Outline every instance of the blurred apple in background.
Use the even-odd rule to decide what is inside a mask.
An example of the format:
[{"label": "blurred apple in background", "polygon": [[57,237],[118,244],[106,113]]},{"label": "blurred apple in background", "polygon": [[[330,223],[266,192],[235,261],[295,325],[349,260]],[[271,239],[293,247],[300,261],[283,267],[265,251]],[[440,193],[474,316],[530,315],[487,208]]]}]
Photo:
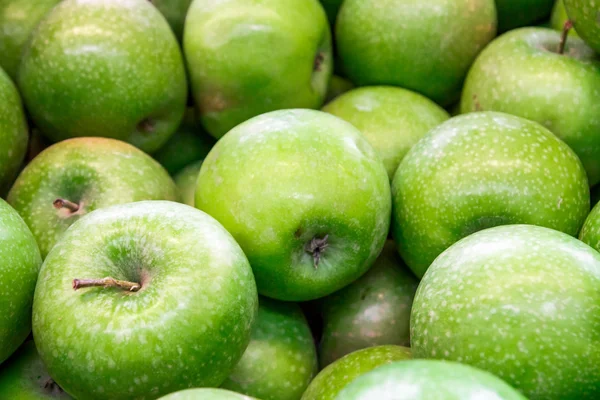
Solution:
[{"label": "blurred apple in background", "polygon": [[[556,0],[555,4],[552,11],[550,22],[550,27],[558,31],[563,31],[566,23],[569,18],[566,12],[566,8],[565,8],[563,0]],[[568,36],[574,36],[578,37],[575,29],[571,28],[568,32]]]},{"label": "blurred apple in background", "polygon": [[192,0],[150,0],[151,3],[163,14],[179,41],[182,41],[185,18]]},{"label": "blurred apple in background", "polygon": [[184,168],[174,176],[174,181],[179,191],[180,200],[185,204],[192,206],[195,206],[195,194],[198,177],[202,164],[202,160],[193,163]]},{"label": "blurred apple in background", "polygon": [[568,15],[578,33],[579,36],[586,41],[588,45],[592,47],[596,52],[600,52],[600,25],[599,21],[600,9],[600,3],[596,0],[564,0],[564,4]]},{"label": "blurred apple in background", "polygon": [[594,399],[600,397],[600,350],[597,339],[600,326],[597,310],[600,299],[600,254],[588,246],[567,234],[546,228],[527,225],[513,225],[493,228],[476,233],[455,244],[435,260],[421,281],[413,305],[411,321],[412,350],[415,358],[435,358],[452,360],[475,366],[495,374],[524,393],[528,399]]},{"label": "blurred apple in background", "polygon": [[418,285],[418,280],[402,262],[396,251],[394,243],[390,240],[386,244],[381,254],[368,272],[350,285],[321,300],[321,306],[324,323],[324,327],[319,350],[321,368],[354,351],[369,347],[392,344],[406,346],[410,345],[409,328],[410,314],[413,298]]},{"label": "blurred apple in background", "polygon": [[145,200],[178,200],[178,195],[176,186],[165,170],[152,158],[133,146],[117,140],[104,138],[76,138],[57,143],[43,151],[22,171],[10,191],[7,200],[18,211],[32,231],[40,247],[42,258],[46,256],[68,227],[84,215],[96,209],[112,205]]},{"label": "blurred apple in background", "polygon": [[176,130],[183,116],[187,97],[187,88],[184,64],[177,40],[163,16],[146,0],[63,0],[42,21],[32,35],[24,51],[18,74],[18,84],[29,112],[36,126],[53,141],[82,136],[101,136],[124,140],[148,152],[156,151]]},{"label": "blurred apple in background", "polygon": [[255,116],[273,110],[291,108],[319,108],[324,102],[333,67],[332,62],[331,37],[326,15],[318,0],[235,0],[224,2],[215,2],[211,0],[193,0],[186,19],[184,38],[184,49],[194,97],[203,125],[209,133],[218,138],[237,125]]},{"label": "blurred apple in background", "polygon": [[498,32],[504,32],[513,29],[534,24],[542,21],[546,19],[550,16],[555,0],[496,0],[498,15]]},{"label": "blurred apple in background", "polygon": [[378,0],[376,4],[362,0],[344,0],[338,16],[335,32],[335,37],[344,72],[352,82],[359,86],[372,85],[386,85],[399,86],[421,93],[443,106],[450,105],[458,99],[464,78],[475,57],[496,34],[496,8],[493,0],[456,0],[452,1],[438,0],[425,2],[421,0]]},{"label": "blurred apple in background", "polygon": [[600,205],[595,203],[595,206],[590,213],[585,222],[581,230],[579,238],[582,241],[595,249],[600,252]]},{"label": "blurred apple in background", "polygon": [[360,130],[381,157],[391,181],[400,162],[413,145],[431,129],[440,124],[449,118],[448,113],[432,101],[421,95],[404,89],[392,87],[366,87],[352,90],[342,95],[325,106],[323,110],[349,122]]},{"label": "blurred apple in background", "polygon": [[325,103],[329,102],[342,94],[347,92],[354,88],[354,84],[348,80],[344,78],[334,74],[331,78],[328,89],[326,98]]},{"label": "blurred apple in background", "polygon": [[560,51],[561,33],[545,28],[523,28],[508,33],[495,40],[481,53],[470,70],[463,90],[461,108],[462,113],[481,110],[505,112],[535,121],[545,126],[571,147],[579,157],[585,167],[590,185],[600,183],[600,59],[582,40],[574,37],[567,39],[562,55]]},{"label": "blurred apple in background", "polygon": [[576,236],[590,209],[589,187],[584,168],[575,154],[568,146],[540,124],[519,117],[497,112],[476,112],[452,118],[431,131],[412,148],[402,162],[393,180],[392,191],[394,202],[392,229],[398,249],[404,260],[417,276],[421,277],[436,257],[458,240],[480,230],[494,226],[522,223],[545,226]]}]

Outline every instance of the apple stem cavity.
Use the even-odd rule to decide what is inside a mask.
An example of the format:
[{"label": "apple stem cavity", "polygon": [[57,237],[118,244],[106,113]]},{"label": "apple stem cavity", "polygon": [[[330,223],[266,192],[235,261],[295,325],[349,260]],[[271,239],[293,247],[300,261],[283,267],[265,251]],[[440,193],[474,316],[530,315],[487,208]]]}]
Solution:
[{"label": "apple stem cavity", "polygon": [[305,248],[306,252],[312,254],[314,263],[314,268],[317,269],[322,255],[328,246],[329,246],[328,241],[328,235],[326,235],[322,238],[314,237],[311,241],[306,244]]},{"label": "apple stem cavity", "polygon": [[138,130],[145,133],[152,133],[155,129],[155,123],[149,118],[144,118],[138,125]]},{"label": "apple stem cavity", "polygon": [[564,25],[563,28],[561,38],[559,45],[558,54],[564,54],[565,49],[567,40],[568,38],[569,31],[573,28],[573,24],[571,20],[567,20]]},{"label": "apple stem cavity", "polygon": [[66,209],[70,211],[72,213],[79,211],[80,207],[80,205],[78,204],[65,199],[59,198],[55,200],[54,200],[53,204],[54,208],[59,209]]},{"label": "apple stem cavity", "polygon": [[322,65],[325,60],[325,54],[321,51],[319,51],[315,57],[314,61],[313,70],[316,71],[320,71]]},{"label": "apple stem cavity", "polygon": [[142,287],[139,283],[120,280],[115,279],[111,277],[107,277],[100,279],[74,279],[72,283],[73,290],[77,290],[81,288],[92,287],[114,287],[124,289],[131,292],[136,292]]}]

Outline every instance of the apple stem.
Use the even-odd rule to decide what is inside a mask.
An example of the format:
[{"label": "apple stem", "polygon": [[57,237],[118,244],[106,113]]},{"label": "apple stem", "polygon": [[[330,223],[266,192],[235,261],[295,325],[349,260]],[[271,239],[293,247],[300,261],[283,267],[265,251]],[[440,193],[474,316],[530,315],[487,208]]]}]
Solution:
[{"label": "apple stem", "polygon": [[564,25],[563,28],[560,42],[559,46],[558,53],[562,55],[564,53],[569,31],[573,28],[573,24],[571,20],[567,20]]},{"label": "apple stem", "polygon": [[138,283],[120,280],[117,280],[111,277],[106,277],[101,279],[74,279],[72,283],[73,290],[77,290],[81,288],[92,287],[115,287],[125,289],[128,291],[134,292],[138,291],[142,286]]},{"label": "apple stem", "polygon": [[73,213],[77,212],[80,208],[80,205],[78,204],[65,199],[59,198],[55,200],[54,199],[53,205],[56,209],[60,209],[64,208],[68,210]]},{"label": "apple stem", "polygon": [[478,112],[483,111],[480,102],[479,102],[477,94],[475,94],[472,96],[475,108],[475,111]]},{"label": "apple stem", "polygon": [[314,237],[310,242],[306,244],[305,249],[308,253],[312,254],[314,263],[314,268],[317,269],[320,261],[320,259],[325,250],[328,246],[328,235],[326,235],[321,239]]}]

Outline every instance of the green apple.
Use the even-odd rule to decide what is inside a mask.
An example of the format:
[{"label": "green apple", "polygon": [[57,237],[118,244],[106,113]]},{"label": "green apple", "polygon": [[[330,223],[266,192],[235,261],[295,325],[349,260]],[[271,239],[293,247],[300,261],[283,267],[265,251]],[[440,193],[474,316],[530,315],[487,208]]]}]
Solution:
[{"label": "green apple", "polygon": [[503,32],[520,27],[532,25],[549,17],[551,13],[555,0],[496,0],[496,4],[498,13],[498,28],[499,32]]},{"label": "green apple", "polygon": [[568,15],[579,35],[586,41],[588,45],[595,49],[596,52],[600,52],[600,3],[595,0],[564,0],[564,4]]},{"label": "green apple", "polygon": [[[550,27],[558,31],[564,31],[565,23],[569,20],[563,0],[556,0],[555,4],[552,11],[550,22]],[[569,29],[568,35],[578,37],[577,33],[575,29]]]},{"label": "green apple", "polygon": [[174,181],[179,191],[181,201],[185,204],[192,206],[195,206],[195,194],[197,181],[203,160],[201,160],[191,164],[184,168],[174,176]]},{"label": "green apple", "polygon": [[349,122],[359,129],[382,158],[391,181],[395,172],[401,161],[412,146],[431,129],[449,118],[449,114],[442,108],[427,98],[417,93],[401,88],[380,86],[354,89],[344,94],[325,106],[323,110]]},{"label": "green apple", "polygon": [[242,358],[221,387],[230,390],[259,398],[263,400],[299,400],[318,370],[316,350],[311,331],[305,318],[299,306],[293,303],[280,302],[262,297],[259,300],[258,314],[252,331],[251,340]]},{"label": "green apple", "polygon": [[414,295],[419,281],[408,269],[397,254],[393,241],[388,240],[381,254],[369,271],[355,282],[322,300],[322,311],[324,326],[320,347],[320,367],[328,365],[341,357],[354,351],[373,346],[392,344],[408,346],[410,342],[409,333],[410,312]]},{"label": "green apple", "polygon": [[48,374],[46,369],[37,352],[35,345],[33,341],[28,341],[22,345],[20,349],[4,364],[0,368],[0,394],[3,399],[18,400],[48,400],[53,399],[66,400],[72,398],[57,385]]},{"label": "green apple", "polygon": [[340,392],[336,400],[463,400],[467,399],[496,400],[527,400],[524,396],[499,378],[489,373],[470,366],[457,363],[435,360],[409,360],[396,362],[379,367],[357,378]]},{"label": "green apple", "polygon": [[458,240],[480,230],[499,225],[522,223],[549,227],[576,236],[590,209],[589,187],[584,168],[575,154],[568,146],[540,124],[519,117],[497,112],[477,112],[455,117],[432,130],[411,149],[396,172],[392,186],[394,209],[392,227],[393,235],[403,259],[417,276],[421,277],[436,257]]},{"label": "green apple", "polygon": [[203,131],[197,120],[193,109],[188,109],[182,122],[179,128],[159,150],[152,155],[171,175],[175,175],[185,167],[194,162],[204,159],[216,141],[214,138]]},{"label": "green apple", "polygon": [[7,359],[23,342],[31,331],[31,312],[35,285],[41,262],[40,252],[33,236],[25,223],[14,209],[9,206],[4,200],[0,199],[0,311],[0,363]]},{"label": "green apple", "polygon": [[587,218],[581,230],[579,238],[582,241],[595,249],[600,252],[600,204],[595,203],[595,205],[591,212]]},{"label": "green apple", "polygon": [[345,0],[338,15],[335,38],[343,69],[350,80],[359,86],[372,85],[387,85],[403,87],[420,93],[442,105],[450,105],[458,99],[464,78],[475,57],[496,34],[496,9],[493,0],[435,0],[431,1],[413,0],[378,0],[376,6],[365,0]]},{"label": "green apple", "polygon": [[35,292],[33,310],[33,333],[39,353],[51,376],[64,390],[75,398],[96,399],[153,399],[172,392],[188,388],[220,385],[240,359],[248,343],[258,303],[256,287],[248,260],[231,235],[214,219],[193,207],[169,201],[143,201],[96,210],[73,224],[43,262]]},{"label": "green apple", "polygon": [[338,12],[344,0],[320,0],[321,3],[326,13],[331,27],[334,27],[336,22]]},{"label": "green apple", "polygon": [[337,75],[333,75],[330,80],[325,102],[327,103],[344,93],[349,91],[354,88],[354,84],[348,80],[344,78]]},{"label": "green apple", "polygon": [[278,109],[297,108],[318,108],[323,104],[332,70],[331,36],[325,13],[318,0],[231,0],[227,1],[193,0],[185,22],[184,47],[194,97],[204,126],[210,134],[219,138],[235,126],[257,115]]},{"label": "green apple", "polygon": [[18,68],[21,60],[21,55],[30,35],[40,21],[60,0],[2,0],[0,4],[0,65],[13,80],[16,80]]},{"label": "green apple", "polygon": [[159,399],[160,400],[259,400],[240,394],[222,389],[200,388],[195,389],[188,389],[170,394]]},{"label": "green apple", "polygon": [[303,395],[301,400],[333,400],[343,388],[359,376],[380,366],[396,361],[409,359],[411,356],[410,348],[392,345],[382,346],[372,347],[353,352],[341,358],[323,369],[315,378],[311,383]]},{"label": "green apple", "polygon": [[542,124],[570,146],[580,158],[586,170],[590,186],[600,182],[600,117],[600,63],[596,55],[580,38],[568,38],[563,54],[559,54],[559,45],[561,41],[561,33],[547,28],[522,28],[503,35],[491,43],[479,56],[469,72],[462,94],[461,109],[463,113],[480,110],[505,112],[532,120]]},{"label": "green apple", "polygon": [[476,233],[455,244],[436,259],[422,279],[414,300],[411,319],[411,344],[415,358],[438,358],[456,361],[482,368],[504,379],[532,400],[575,399],[597,399],[600,395],[600,351],[597,340],[600,324],[597,308],[600,303],[600,254],[585,244],[566,234],[547,228],[529,225],[512,225],[493,228]]},{"label": "green apple", "polygon": [[147,152],[155,151],[173,134],[182,119],[187,99],[186,76],[181,52],[176,39],[165,19],[147,0],[62,0],[38,25],[24,50],[18,74],[19,88],[33,120],[43,133],[54,141],[83,136],[99,136],[120,139],[131,143]]},{"label": "green apple", "polygon": [[5,191],[10,185],[17,174],[22,162],[26,155],[28,144],[28,131],[27,124],[20,96],[14,84],[5,72],[0,68],[0,196],[3,196]]},{"label": "green apple", "polygon": [[59,240],[67,228],[82,216],[96,209],[112,205],[145,200],[178,200],[177,187],[166,171],[152,158],[133,146],[119,140],[103,138],[75,138],[57,143],[45,150],[26,166],[15,182],[8,195],[7,200],[19,213],[30,228],[37,241],[44,258]]},{"label": "green apple", "polygon": [[258,116],[234,128],[218,142],[204,161],[199,175],[195,198],[195,206],[216,218],[237,240],[251,263],[260,293],[271,298],[288,301],[305,301],[325,296],[349,284],[367,271],[383,248],[389,230],[391,207],[390,188],[387,173],[377,154],[360,132],[349,123],[321,111],[297,109],[275,111]]},{"label": "green apple", "polygon": [[150,0],[155,6],[164,16],[180,42],[182,39],[185,19],[187,12],[192,0]]}]

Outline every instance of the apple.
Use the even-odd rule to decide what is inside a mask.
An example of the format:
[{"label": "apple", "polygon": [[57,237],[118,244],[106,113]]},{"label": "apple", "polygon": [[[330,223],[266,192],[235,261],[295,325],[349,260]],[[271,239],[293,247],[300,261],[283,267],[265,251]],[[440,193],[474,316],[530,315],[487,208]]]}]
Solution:
[{"label": "apple", "polygon": [[72,225],[43,262],[35,292],[33,310],[33,333],[39,353],[51,376],[64,390],[75,398],[96,399],[153,399],[184,388],[220,385],[240,359],[248,343],[258,304],[257,292],[250,265],[240,247],[226,230],[214,219],[193,207],[168,201],[143,201],[109,207],[94,211]]},{"label": "apple", "polygon": [[354,84],[348,80],[340,76],[336,75],[332,75],[329,85],[326,97],[325,104],[331,101],[342,94],[347,92],[354,88]]},{"label": "apple", "polygon": [[413,145],[431,129],[448,119],[449,115],[446,111],[429,99],[417,93],[404,89],[395,87],[375,86],[354,89],[344,94],[325,106],[323,110],[349,122],[359,129],[382,158],[391,181],[395,172],[402,159]]},{"label": "apple", "polygon": [[497,112],[476,112],[452,118],[431,131],[411,149],[396,172],[392,186],[394,205],[392,228],[394,239],[405,262],[417,276],[421,277],[437,256],[460,239],[480,230],[494,226],[522,223],[549,227],[576,236],[589,211],[590,205],[589,187],[584,168],[575,154],[568,146],[540,124],[519,117]]},{"label": "apple", "polygon": [[241,359],[229,376],[221,386],[222,388],[252,396],[265,400],[299,400],[310,382],[318,371],[317,355],[310,328],[299,306],[293,303],[280,302],[260,297],[258,313],[252,332],[250,343]]},{"label": "apple", "polygon": [[233,0],[222,2],[193,0],[186,19],[183,44],[194,97],[204,126],[210,134],[219,138],[237,125],[253,117],[273,110],[291,108],[319,108],[324,101],[333,67],[332,63],[331,36],[325,13],[318,0]]},{"label": "apple", "polygon": [[566,11],[576,30],[579,36],[585,40],[589,46],[593,48],[596,52],[600,52],[600,21],[599,17],[600,13],[600,4],[595,0],[564,0]]},{"label": "apple", "polygon": [[202,163],[202,159],[189,165],[176,174],[174,178],[174,181],[179,191],[181,202],[191,206],[195,206],[195,195],[197,180]]},{"label": "apple", "polygon": [[124,140],[148,152],[156,151],[177,128],[183,116],[187,99],[187,82],[182,55],[176,39],[165,19],[147,0],[62,0],[38,25],[24,50],[18,74],[18,83],[27,108],[35,124],[43,133],[54,141],[83,136],[101,136]]},{"label": "apple", "polygon": [[527,400],[522,394],[494,375],[470,366],[457,363],[434,360],[410,360],[395,362],[379,367],[357,378],[342,390],[335,400],[368,400],[372,399],[385,400],[429,400],[433,399],[456,400],[472,399],[507,400]]},{"label": "apple", "polygon": [[0,393],[4,399],[23,400],[32,400],[55,399],[66,400],[72,398],[57,385],[49,375],[38,354],[35,345],[33,341],[27,341],[20,348],[0,369]]},{"label": "apple", "polygon": [[496,4],[498,13],[498,28],[499,32],[503,32],[517,28],[530,25],[543,20],[550,16],[555,0],[496,0]]},{"label": "apple", "polygon": [[591,212],[587,218],[581,230],[579,238],[583,242],[587,244],[595,249],[600,252],[600,204],[596,201],[594,206]]},{"label": "apple", "polygon": [[201,388],[197,388],[195,389],[188,389],[170,394],[159,399],[160,400],[259,400],[233,392],[221,389]]},{"label": "apple", "polygon": [[[556,0],[555,4],[552,11],[550,22],[550,27],[558,31],[564,31],[565,23],[569,20],[563,0]],[[568,35],[578,37],[577,33],[575,29],[572,28],[568,30]]]},{"label": "apple", "polygon": [[0,67],[0,196],[3,196],[17,174],[27,151],[28,139],[28,130],[21,99],[16,87],[6,73]]},{"label": "apple", "polygon": [[216,141],[213,137],[204,132],[196,119],[195,113],[192,108],[188,108],[183,121],[179,128],[157,152],[153,153],[153,157],[172,175],[175,175],[185,167],[194,162],[204,159]]},{"label": "apple", "polygon": [[60,0],[3,0],[0,4],[0,66],[12,79],[16,81],[17,73],[23,49],[26,44],[28,37],[40,21]]},{"label": "apple", "polygon": [[384,166],[375,151],[356,128],[341,119],[320,111],[301,109],[275,111],[258,116],[234,128],[218,141],[205,160],[200,171],[195,197],[195,206],[213,216],[236,238],[252,265],[260,294],[283,301],[306,301],[325,296],[351,283],[368,270],[384,246],[390,225],[391,199],[389,181]]},{"label": "apple", "polygon": [[179,41],[182,39],[185,19],[187,12],[192,0],[150,0],[153,5],[163,14]]},{"label": "apple", "polygon": [[82,216],[96,209],[112,205],[145,200],[178,200],[177,187],[166,171],[152,158],[133,146],[121,141],[105,138],[75,138],[60,142],[49,147],[28,164],[18,177],[8,195],[7,200],[19,213],[31,230],[37,240],[43,259],[60,239],[67,228]]},{"label": "apple", "polygon": [[590,186],[600,182],[600,117],[600,66],[595,53],[582,40],[573,37],[566,41],[564,52],[560,54],[561,33],[545,28],[522,28],[503,35],[491,43],[479,56],[469,72],[462,94],[461,109],[463,113],[480,110],[505,112],[535,121],[545,126],[571,147],[581,160],[586,170]]},{"label": "apple", "polygon": [[409,330],[410,312],[418,281],[398,256],[393,241],[388,240],[381,254],[369,271],[356,281],[339,291],[323,299],[321,307],[324,321],[324,329],[320,346],[320,367],[328,365],[341,357],[354,351],[373,346],[392,344],[406,346],[410,345]]},{"label": "apple", "polygon": [[592,399],[600,397],[600,352],[596,338],[600,329],[597,307],[600,302],[600,254],[585,244],[564,233],[543,227],[528,225],[512,225],[493,228],[476,233],[455,244],[436,259],[422,279],[414,300],[411,319],[411,344],[415,358],[438,358],[456,361],[475,366],[495,374],[524,393],[530,399]]},{"label": "apple", "polygon": [[34,238],[27,226],[15,210],[10,207],[4,200],[0,199],[0,307],[1,311],[0,316],[0,364],[10,356],[23,342],[31,331],[31,313],[34,290],[38,273],[41,263],[40,253]]},{"label": "apple", "polygon": [[409,359],[411,355],[410,349],[406,347],[391,345],[372,347],[356,351],[345,356],[324,368],[315,378],[311,383],[300,400],[333,400],[343,388],[359,376],[380,366],[396,361]]},{"label": "apple", "polygon": [[450,105],[458,99],[464,78],[475,57],[496,34],[496,11],[494,0],[435,0],[426,2],[419,0],[378,0],[377,5],[363,0],[345,0],[338,14],[335,38],[343,69],[350,80],[359,86],[374,85],[400,86],[423,94],[443,106]]}]

